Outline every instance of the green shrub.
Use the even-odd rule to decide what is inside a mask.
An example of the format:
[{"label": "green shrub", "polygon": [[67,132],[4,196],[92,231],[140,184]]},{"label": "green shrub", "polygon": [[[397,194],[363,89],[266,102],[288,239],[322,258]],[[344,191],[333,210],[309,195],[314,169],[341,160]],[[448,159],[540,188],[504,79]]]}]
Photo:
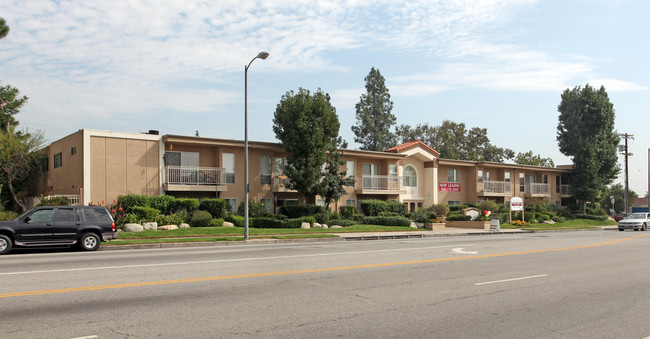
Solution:
[{"label": "green shrub", "polygon": [[326,224],[329,222],[330,218],[330,213],[326,212],[315,214],[314,217],[317,223],[322,224]]},{"label": "green shrub", "polygon": [[539,220],[543,222],[543,221],[547,221],[551,220],[551,219],[550,215],[543,213],[539,213],[537,216]]},{"label": "green shrub", "polygon": [[494,201],[490,200],[486,200],[479,203],[477,208],[479,209],[480,213],[483,213],[483,211],[491,211],[492,213],[496,213],[499,209],[498,205]]},{"label": "green shrub", "polygon": [[499,220],[500,224],[504,224],[509,222],[509,213],[493,213],[492,212],[491,217],[493,220]]},{"label": "green shrub", "polygon": [[284,228],[301,228],[302,222],[303,222],[302,218],[293,218],[284,221]]},{"label": "green shrub", "polygon": [[454,213],[454,214],[462,212],[463,209],[468,208],[468,205],[464,204],[462,205],[457,205],[449,206],[449,213]]},{"label": "green shrub", "polygon": [[340,207],[339,208],[339,212],[342,218],[346,219],[350,219],[356,212],[356,210],[354,206],[342,206]]},{"label": "green shrub", "polygon": [[411,222],[409,218],[399,216],[397,217],[370,216],[369,216],[365,216],[363,219],[363,224],[373,225],[392,226],[410,226]]},{"label": "green shrub", "polygon": [[16,212],[10,211],[0,211],[0,221],[4,221],[16,219],[18,215],[17,214]]},{"label": "green shrub", "polygon": [[126,213],[132,213],[134,207],[138,206],[143,207],[150,207],[149,202],[150,202],[148,196],[143,195],[131,194],[123,195],[117,198],[118,205],[119,203]]},{"label": "green shrub", "polygon": [[224,220],[223,218],[213,218],[211,221],[211,226],[214,227],[219,227],[223,226]]},{"label": "green shrub", "polygon": [[255,217],[250,219],[250,225],[251,227],[260,228],[284,228],[285,224],[285,222],[281,220],[277,220],[273,218],[269,217]]},{"label": "green shrub", "polygon": [[402,216],[406,215],[407,211],[406,206],[399,202],[395,201],[368,200],[367,200],[360,202],[360,209],[362,214],[366,216],[379,216],[381,212],[388,213],[394,213],[398,215]]},{"label": "green shrub", "polygon": [[352,220],[336,219],[334,220],[330,220],[330,221],[328,225],[331,226],[335,226],[335,225],[344,227],[348,227],[353,226],[358,224],[358,223]]},{"label": "green shrub", "polygon": [[124,220],[125,223],[140,223],[140,219],[139,218],[136,214],[130,213],[125,215]]},{"label": "green shrub", "polygon": [[316,222],[316,221],[315,217],[311,216],[304,216],[300,218],[303,222],[306,222],[310,224],[310,226],[313,226]]},{"label": "green shrub", "polygon": [[41,199],[40,203],[36,206],[55,206],[60,205],[65,206],[70,205],[70,200],[66,197],[53,197],[51,198],[45,199]]},{"label": "green shrub", "polygon": [[282,206],[280,209],[280,214],[286,215],[290,219],[313,215],[326,212],[326,208],[324,206],[312,205],[308,205],[304,206],[300,205],[295,205],[291,206]]},{"label": "green shrub", "polygon": [[156,217],[156,221],[158,225],[179,225],[184,221],[179,214],[176,214],[166,215],[161,214]]},{"label": "green shrub", "polygon": [[169,209],[174,213],[185,211],[190,215],[198,209],[199,205],[199,199],[183,198],[179,199],[175,199],[172,201],[170,203]]},{"label": "green shrub", "polygon": [[208,212],[215,218],[225,218],[228,214],[228,205],[225,199],[216,198],[218,199],[204,199],[200,200],[199,206],[199,210],[203,210]]},{"label": "green shrub", "polygon": [[173,213],[170,208],[170,206],[175,199],[173,196],[165,195],[161,195],[159,196],[153,196],[149,197],[149,206],[156,209],[160,210],[161,213],[165,215],[169,215]]},{"label": "green shrub", "polygon": [[197,210],[192,213],[190,217],[189,224],[193,227],[208,227],[212,225],[212,216],[209,212],[205,211]]},{"label": "green shrub", "polygon": [[449,215],[446,219],[448,221],[471,221],[472,219],[472,217],[468,215],[458,214],[451,214],[453,215]]},{"label": "green shrub", "polygon": [[561,223],[566,221],[566,218],[558,216],[556,217],[554,217],[553,220],[558,223]]},{"label": "green shrub", "polygon": [[599,215],[581,214],[575,214],[576,218],[583,219],[595,220],[602,221],[608,220],[610,218],[606,215]]},{"label": "green shrub", "polygon": [[[266,216],[269,214],[266,208],[262,202],[256,201],[249,199],[248,208],[249,217],[261,217]],[[245,204],[243,200],[238,207],[237,214],[244,217]]]},{"label": "green shrub", "polygon": [[234,226],[239,227],[244,227],[245,225],[245,218],[241,216],[235,215],[230,215],[223,219],[226,221],[233,223]]},{"label": "green shrub", "polygon": [[432,219],[436,219],[436,215],[433,212],[432,207],[424,207],[422,208],[418,208],[415,213],[411,213],[411,219],[416,222],[421,223],[425,223]]},{"label": "green shrub", "polygon": [[442,217],[446,216],[449,212],[449,209],[447,205],[443,204],[434,204],[431,206],[431,210],[436,217]]},{"label": "green shrub", "polygon": [[160,211],[154,208],[142,206],[135,206],[131,208],[133,214],[137,216],[138,220],[141,222],[152,222],[156,220],[160,213]]}]

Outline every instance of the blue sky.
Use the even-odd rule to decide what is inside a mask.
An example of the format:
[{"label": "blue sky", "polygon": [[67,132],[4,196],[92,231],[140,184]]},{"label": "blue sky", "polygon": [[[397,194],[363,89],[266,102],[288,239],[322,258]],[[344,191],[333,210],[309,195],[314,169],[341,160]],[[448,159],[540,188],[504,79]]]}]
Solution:
[{"label": "blue sky", "polygon": [[163,134],[194,135],[197,130],[204,137],[243,139],[244,66],[261,51],[269,51],[269,59],[255,61],[249,71],[249,139],[275,142],[271,118],[283,93],[302,87],[314,91],[320,88],[331,95],[341,122],[340,134],[356,149],[351,128],[355,123],[355,106],[364,90],[364,78],[373,66],[380,70],[390,91],[398,124],[439,124],[446,119],[486,129],[493,144],[520,152],[530,151],[555,160],[556,164],[568,164],[572,161],[559,152],[555,138],[561,91],[580,85],[605,86],[616,111],[616,130],[635,135],[630,142],[630,186],[642,196],[648,189],[648,114],[650,110],[650,69],[647,65],[650,2],[641,0],[485,1],[392,1],[380,0],[282,1],[274,0],[256,1],[91,1],[5,0],[0,3],[0,13],[12,30],[0,43],[0,82],[18,87],[30,99],[18,116],[22,128],[43,131],[50,142],[84,128],[130,132],[158,130]]}]

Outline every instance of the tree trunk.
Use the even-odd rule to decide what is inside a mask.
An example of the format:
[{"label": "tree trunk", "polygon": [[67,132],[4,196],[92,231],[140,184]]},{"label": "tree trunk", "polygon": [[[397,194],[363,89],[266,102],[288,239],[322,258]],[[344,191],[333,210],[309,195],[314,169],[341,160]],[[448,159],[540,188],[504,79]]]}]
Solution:
[{"label": "tree trunk", "polygon": [[7,174],[7,185],[13,200],[20,208],[22,213],[26,211],[26,208],[24,204],[18,199],[16,195],[12,184],[13,176],[12,174],[8,173]]}]

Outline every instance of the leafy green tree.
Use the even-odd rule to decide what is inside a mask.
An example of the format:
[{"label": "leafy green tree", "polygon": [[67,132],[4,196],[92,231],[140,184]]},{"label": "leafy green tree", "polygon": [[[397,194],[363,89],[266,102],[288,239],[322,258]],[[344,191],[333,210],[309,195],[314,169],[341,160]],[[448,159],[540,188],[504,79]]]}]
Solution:
[{"label": "leafy green tree", "polygon": [[385,85],[385,80],[378,70],[373,67],[370,72],[364,79],[366,83],[366,93],[361,95],[360,100],[356,105],[356,125],[351,127],[355,136],[354,141],[361,144],[361,150],[382,151],[396,145],[396,136],[391,130],[396,121],[395,115],[391,113],[393,106],[388,89]]},{"label": "leafy green tree", "polygon": [[35,171],[40,170],[41,162],[43,155],[39,150],[43,147],[44,138],[42,132],[38,131],[34,133],[15,131],[15,126],[10,126],[4,131],[0,131],[0,170],[13,201],[23,212],[27,209],[18,196],[19,186],[17,183],[24,184],[25,180],[32,177]]},{"label": "leafy green tree", "polygon": [[553,160],[550,158],[542,158],[540,154],[534,155],[532,150],[525,153],[519,152],[515,158],[514,157],[514,162],[518,164],[538,166],[547,167],[555,167]]},{"label": "leafy green tree", "polygon": [[615,112],[603,85],[597,90],[587,84],[584,88],[580,86],[570,89],[566,89],[561,96],[561,102],[558,107],[559,121],[557,128],[557,139],[560,151],[573,159],[574,175],[573,188],[575,199],[584,202],[595,202],[600,200],[601,194],[605,189],[617,176],[620,171],[617,161],[617,147],[619,140],[618,134],[614,130]]},{"label": "leafy green tree", "polygon": [[21,107],[25,104],[29,97],[19,95],[20,91],[16,88],[9,85],[0,87],[0,130],[5,131],[8,126],[17,126],[18,122],[14,116],[19,113]]},{"label": "leafy green tree", "polygon": [[[610,186],[605,189],[602,195],[600,202],[601,207],[608,212],[612,209],[611,198],[613,195],[615,203],[614,204],[613,209],[616,213],[625,212],[625,189],[621,183],[617,183]],[[636,198],[638,198],[638,194],[630,190],[628,199],[632,205]]]},{"label": "leafy green tree", "polygon": [[405,124],[401,125],[396,128],[396,134],[401,142],[405,142],[419,140],[437,150],[442,158],[460,160],[485,161],[501,162],[514,157],[514,152],[506,148],[501,148],[491,144],[487,133],[487,129],[475,127],[468,130],[464,123],[458,123],[446,120],[439,126],[431,126],[427,124],[419,124],[414,127]]},{"label": "leafy green tree", "polygon": [[1,16],[0,18],[0,39],[5,38],[8,34],[10,30],[9,26],[7,24],[6,26],[6,21]]},{"label": "leafy green tree", "polygon": [[[344,162],[342,158],[343,155],[335,148],[331,148],[327,153],[327,159],[325,167],[325,171],[323,179],[321,183],[321,190],[319,195],[325,199],[325,203],[328,208],[331,202],[338,201],[345,192],[345,186],[350,186],[354,184],[354,178],[347,178],[347,171],[342,171],[340,170]],[[339,146],[344,142],[339,137]]]},{"label": "leafy green tree", "polygon": [[[294,189],[309,198],[322,194],[329,195],[332,199],[336,197],[335,186],[345,184],[332,177],[336,163],[342,161],[338,157],[337,142],[341,141],[338,135],[340,124],[335,108],[330,104],[330,95],[319,90],[313,94],[308,90],[300,88],[298,92],[290,91],[285,94],[276,108],[273,121],[273,129],[277,138],[289,154],[287,158],[288,167],[284,171],[290,181],[289,188]],[[326,191],[323,187],[324,183],[329,187]]]}]

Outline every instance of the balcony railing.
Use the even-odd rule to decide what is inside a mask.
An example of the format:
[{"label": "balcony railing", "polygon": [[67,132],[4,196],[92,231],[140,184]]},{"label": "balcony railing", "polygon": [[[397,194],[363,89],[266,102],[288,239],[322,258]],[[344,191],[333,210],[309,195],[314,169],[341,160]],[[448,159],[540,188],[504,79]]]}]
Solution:
[{"label": "balcony railing", "polygon": [[167,166],[165,166],[165,173],[164,184],[175,185],[199,185],[216,186],[225,185],[225,181],[226,173],[224,168],[204,167]]},{"label": "balcony railing", "polygon": [[526,183],[525,186],[525,194],[536,195],[550,195],[550,186],[549,184],[537,183]]},{"label": "balcony railing", "polygon": [[497,181],[484,181],[483,184],[483,192],[486,193],[498,194],[509,193],[511,192],[511,182]]},{"label": "balcony railing", "polygon": [[572,190],[570,185],[562,185],[560,186],[561,194],[564,195],[572,195]]},{"label": "balcony railing", "polygon": [[363,175],[361,183],[362,189],[366,190],[389,191],[395,191],[402,190],[402,183],[404,179],[402,176],[371,175]]},{"label": "balcony railing", "polygon": [[275,192],[286,191],[290,191],[289,187],[288,186],[290,182],[289,178],[285,175],[279,175],[273,177],[273,189]]}]

